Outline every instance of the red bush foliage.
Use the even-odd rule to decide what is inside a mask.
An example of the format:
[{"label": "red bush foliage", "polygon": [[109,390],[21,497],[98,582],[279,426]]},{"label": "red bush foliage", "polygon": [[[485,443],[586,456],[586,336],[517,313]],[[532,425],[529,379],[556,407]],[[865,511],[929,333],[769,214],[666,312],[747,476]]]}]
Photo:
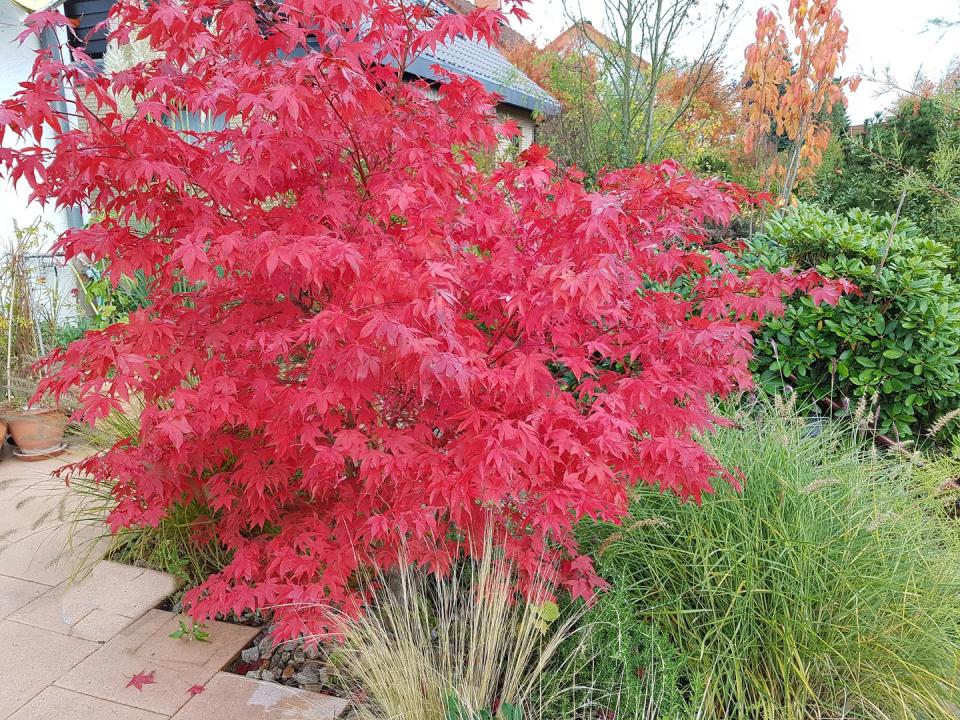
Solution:
[{"label": "red bush foliage", "polygon": [[[672,163],[608,173],[589,191],[575,172],[559,174],[542,147],[481,173],[468,149],[492,151],[498,141],[493,99],[476,80],[449,76],[432,98],[423,84],[404,81],[395,63],[458,33],[485,39],[497,30],[499,13],[444,17],[425,28],[414,5],[386,0],[293,0],[276,6],[235,0],[158,0],[142,6],[125,0],[115,8],[115,39],[148,38],[159,57],[109,77],[41,52],[29,81],[0,110],[2,128],[25,139],[19,150],[2,149],[0,163],[45,202],[86,204],[94,221],[59,238],[64,252],[108,259],[114,279],[140,269],[150,277],[151,306],[52,355],[40,392],[79,392],[78,419],[94,422],[136,393],[146,401],[140,435],[83,463],[81,470],[114,485],[113,527],[156,523],[172,504],[198,499],[210,508],[219,540],[234,551],[232,563],[186,598],[196,616],[276,605],[281,637],[319,627],[322,612],[302,612],[296,605],[357,602],[357,569],[394,566],[403,543],[410,558],[439,571],[478,545],[491,517],[526,580],[542,577],[584,597],[601,585],[588,557],[580,556],[570,530],[585,515],[617,522],[626,513],[628,489],[641,481],[696,500],[718,479],[736,481],[694,439],[716,423],[708,399],[750,387],[751,332],[761,316],[781,309],[781,293],[814,289],[829,300],[840,291],[811,275],[738,273],[726,261],[737,249],[711,245],[703,226],[727,223],[749,196],[740,188],[694,177]],[[183,111],[226,119],[204,131],[174,130],[163,119]],[[44,125],[59,136],[51,152],[37,142]],[[132,95],[137,111],[125,117],[116,97]],[[59,19],[45,12],[31,18],[34,31]],[[76,114],[87,121],[79,127],[64,124]]]}]

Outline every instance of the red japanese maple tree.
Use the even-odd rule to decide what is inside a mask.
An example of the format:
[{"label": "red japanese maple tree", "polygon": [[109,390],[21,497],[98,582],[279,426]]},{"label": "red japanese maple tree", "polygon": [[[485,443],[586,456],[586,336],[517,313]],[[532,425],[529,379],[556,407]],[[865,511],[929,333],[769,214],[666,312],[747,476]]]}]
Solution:
[{"label": "red japanese maple tree", "polygon": [[[504,17],[495,11],[434,17],[411,0],[154,0],[145,4],[122,0],[112,12],[114,41],[149,40],[153,58],[109,77],[83,61],[66,64],[51,50],[39,53],[32,76],[0,110],[0,128],[23,138],[19,148],[0,150],[0,164],[45,203],[86,205],[93,221],[60,237],[63,252],[107,259],[114,280],[139,270],[149,276],[150,306],[51,355],[40,392],[80,394],[78,419],[94,422],[136,394],[146,402],[140,435],[84,462],[81,469],[114,488],[113,527],[156,523],[173,504],[197,500],[209,508],[217,539],[233,551],[232,563],[186,597],[195,616],[274,605],[281,637],[315,628],[323,615],[298,606],[356,603],[358,569],[396,566],[399,551],[438,572],[478,546],[492,521],[526,582],[536,577],[585,596],[602,584],[570,534],[585,515],[617,522],[626,514],[629,487],[642,481],[696,500],[718,479],[736,481],[695,439],[717,423],[709,399],[750,387],[751,332],[763,315],[780,310],[782,293],[810,289],[831,300],[841,289],[812,275],[741,273],[730,262],[738,249],[711,243],[705,227],[726,224],[749,197],[740,187],[695,177],[671,163],[607,173],[589,190],[575,170],[560,173],[540,146],[484,172],[475,157],[495,152],[499,135],[516,131],[496,120],[495,99],[476,80],[449,75],[434,90],[403,75],[404,60],[459,35],[488,40]],[[172,127],[166,118],[186,112],[223,120],[200,131]],[[31,17],[33,32],[64,19],[52,12]],[[39,142],[44,127],[58,135],[52,150]],[[119,97],[132,99],[136,111],[124,114]]]}]

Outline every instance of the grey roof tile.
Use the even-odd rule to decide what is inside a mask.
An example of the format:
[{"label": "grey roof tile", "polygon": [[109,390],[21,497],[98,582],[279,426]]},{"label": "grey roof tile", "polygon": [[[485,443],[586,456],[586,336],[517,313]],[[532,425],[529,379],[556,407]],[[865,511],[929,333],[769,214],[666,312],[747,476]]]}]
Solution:
[{"label": "grey roof tile", "polygon": [[460,36],[442,46],[438,46],[434,52],[425,52],[408,64],[406,69],[409,73],[427,80],[438,80],[437,74],[430,68],[439,66],[450,72],[473,77],[482,83],[489,91],[497,93],[506,103],[530,110],[553,114],[560,111],[559,102],[534,82],[514,65],[496,48],[485,43]]}]

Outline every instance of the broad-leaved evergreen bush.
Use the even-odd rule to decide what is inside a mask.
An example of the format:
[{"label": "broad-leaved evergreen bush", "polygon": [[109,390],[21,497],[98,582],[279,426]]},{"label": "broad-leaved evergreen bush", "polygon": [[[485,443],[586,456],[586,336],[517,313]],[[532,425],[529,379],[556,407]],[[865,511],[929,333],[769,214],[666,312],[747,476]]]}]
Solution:
[{"label": "broad-leaved evergreen bush", "polygon": [[950,248],[921,234],[916,225],[901,218],[891,236],[892,215],[881,216],[855,209],[843,215],[804,204],[768,221],[762,233],[753,237],[752,248],[760,265],[814,267],[827,277],[848,279],[858,286],[861,293],[845,295],[835,307],[817,306],[807,298],[791,299],[784,317],[771,319],[761,334],[754,363],[759,385],[773,393],[791,387],[803,401],[830,399],[855,407],[860,401],[877,410],[876,431],[903,439],[916,437],[944,413],[956,408],[960,382],[960,289],[954,273]]}]

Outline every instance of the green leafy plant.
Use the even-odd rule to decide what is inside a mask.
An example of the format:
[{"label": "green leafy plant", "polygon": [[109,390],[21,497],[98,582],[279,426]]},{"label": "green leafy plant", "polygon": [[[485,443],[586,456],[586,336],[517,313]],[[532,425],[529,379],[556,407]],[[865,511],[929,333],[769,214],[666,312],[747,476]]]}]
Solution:
[{"label": "green leafy plant", "polygon": [[486,709],[478,711],[472,711],[465,707],[461,700],[456,695],[452,694],[447,696],[447,706],[444,720],[493,720],[497,718],[501,720],[523,720],[522,710],[518,706],[508,703],[502,703],[496,713]]},{"label": "green leafy plant", "polygon": [[548,715],[553,720],[604,720],[608,718],[658,718],[662,720],[690,720],[696,717],[702,697],[702,686],[695,669],[661,631],[634,611],[628,591],[629,579],[611,576],[612,588],[597,597],[594,603],[584,612],[575,632],[558,653],[544,681],[547,695],[557,698]]},{"label": "green leafy plant", "polygon": [[905,94],[888,117],[878,115],[865,123],[863,132],[855,136],[845,134],[837,145],[839,152],[829,171],[819,175],[811,196],[825,206],[841,211],[857,208],[879,212],[893,212],[901,205],[902,214],[914,222],[929,236],[954,248],[955,260],[960,260],[957,238],[960,225],[960,95],[957,91],[957,71],[956,67],[940,86],[921,90],[923,97],[916,93]]},{"label": "green leafy plant", "polygon": [[185,621],[181,619],[177,630],[171,633],[169,637],[176,639],[191,638],[200,642],[209,642],[209,633],[204,630],[205,625],[191,622],[189,628]]},{"label": "green leafy plant", "polygon": [[955,609],[960,587],[960,539],[956,523],[946,516],[941,478],[928,476],[912,459],[858,446],[839,423],[813,425],[793,412],[762,403],[732,414],[734,424],[709,439],[710,448],[726,465],[742,469],[744,482],[742,494],[723,485],[699,507],[691,503],[679,505],[654,489],[638,488],[630,517],[622,527],[598,524],[583,527],[582,537],[608,578],[615,581],[633,616],[648,623],[679,650],[683,662],[704,680],[700,718],[804,720],[829,717],[931,719],[953,717],[950,706],[957,701],[960,672],[960,616]]},{"label": "green leafy plant", "polygon": [[132,277],[122,276],[116,284],[111,281],[106,260],[86,265],[81,276],[84,293],[92,312],[91,324],[98,328],[104,328],[116,322],[124,321],[130,312],[146,307],[149,303],[149,290],[147,278],[141,270],[137,270]]},{"label": "green leafy plant", "polygon": [[960,286],[952,274],[951,249],[922,235],[914,223],[855,209],[842,215],[803,204],[781,216],[772,218],[752,242],[759,264],[768,268],[789,265],[814,268],[830,278],[846,278],[858,286],[861,294],[844,296],[835,306],[815,305],[807,296],[790,299],[784,317],[769,320],[758,342],[754,366],[759,384],[771,394],[790,386],[803,400],[831,398],[838,403],[863,401],[876,407],[876,430],[903,439],[914,437],[940,415],[955,408],[960,384]]}]

